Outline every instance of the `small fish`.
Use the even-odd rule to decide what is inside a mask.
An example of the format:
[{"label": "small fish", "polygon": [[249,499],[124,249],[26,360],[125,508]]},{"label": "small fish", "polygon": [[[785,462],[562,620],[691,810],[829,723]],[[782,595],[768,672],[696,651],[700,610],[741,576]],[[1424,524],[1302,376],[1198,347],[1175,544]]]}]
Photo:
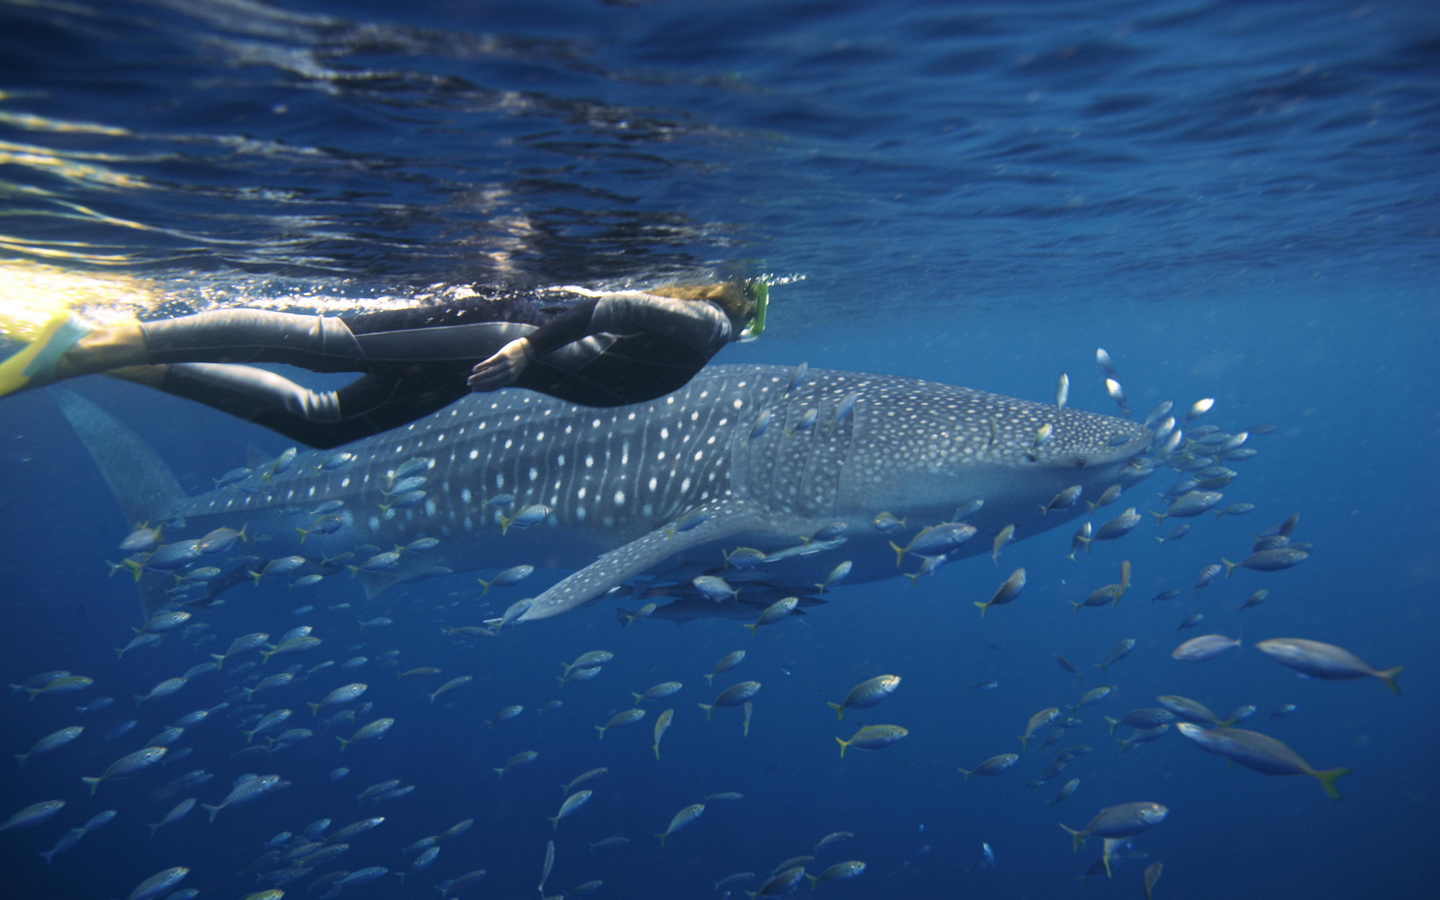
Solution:
[{"label": "small fish", "polygon": [[793,891],[806,876],[804,866],[796,866],[776,874],[767,881],[752,895],[752,899],[781,897]]},{"label": "small fish", "polygon": [[736,598],[740,592],[723,579],[717,576],[703,575],[693,579],[691,583],[700,593],[704,597],[717,603]]},{"label": "small fish", "polygon": [[1130,507],[1116,517],[1104,523],[1096,529],[1093,537],[1093,541],[1111,541],[1119,539],[1130,532],[1142,520],[1135,507]]},{"label": "small fish", "polygon": [[1091,522],[1085,521],[1072,537],[1071,548],[1068,557],[1071,561],[1075,560],[1078,553],[1082,548],[1088,551],[1093,538],[1093,530]]},{"label": "small fish", "polygon": [[581,654],[572,663],[562,664],[566,675],[576,670],[596,668],[614,660],[614,653],[607,650],[595,650]]},{"label": "small fish", "polygon": [[1242,611],[1262,604],[1267,597],[1269,593],[1268,589],[1262,589],[1254,592],[1240,605],[1236,607],[1237,611]]},{"label": "small fish", "polygon": [[1030,446],[1026,453],[1027,458],[1033,461],[1039,460],[1039,452],[1050,440],[1054,432],[1054,428],[1052,423],[1047,422],[1039,427],[1033,435]]},{"label": "small fish", "polygon": [[756,877],[756,873],[752,872],[738,872],[722,878],[720,881],[714,883],[714,889],[718,891],[722,887],[728,884],[751,880]]},{"label": "small fish", "polygon": [[1101,348],[1097,348],[1095,355],[1097,364],[1105,375],[1110,378],[1116,377],[1117,373],[1111,357],[1105,349]]},{"label": "small fish", "polygon": [[1274,719],[1286,717],[1293,714],[1298,711],[1298,706],[1293,703],[1286,703],[1279,706],[1270,713],[1270,718]]},{"label": "small fish", "polygon": [[357,730],[349,739],[337,738],[341,745],[342,751],[352,743],[363,741],[379,740],[394,724],[396,719],[387,717],[375,720]]},{"label": "small fish", "polygon": [[608,730],[615,730],[630,727],[641,721],[648,712],[642,708],[631,708],[616,713],[602,726],[595,726],[601,740]]},{"label": "small fish", "polygon": [[319,646],[322,642],[321,638],[306,634],[302,634],[282,641],[270,649],[259,651],[263,661],[268,663],[270,658],[276,655],[286,655],[303,652]]},{"label": "small fish", "polygon": [[1168,808],[1158,803],[1141,801],[1128,803],[1103,809],[1081,830],[1072,829],[1062,824],[1061,828],[1072,835],[1075,851],[1079,849],[1086,837],[1098,837],[1108,839],[1131,837],[1149,830],[1162,822],[1168,814]]},{"label": "small fish", "polygon": [[819,882],[846,881],[859,877],[866,870],[866,864],[862,861],[853,860],[837,863],[828,867],[818,876],[804,875],[810,881],[813,889]]},{"label": "small fish", "polygon": [[567,784],[561,786],[562,792],[568,794],[577,786],[590,780],[608,773],[609,769],[605,767],[599,767],[588,770],[577,777]]},{"label": "small fish", "polygon": [[654,726],[653,735],[654,740],[653,748],[657,761],[660,757],[660,744],[663,737],[670,726],[674,713],[674,709],[667,709],[660,714],[657,718]]},{"label": "small fish", "polygon": [[1075,666],[1062,656],[1058,654],[1052,654],[1058,666],[1068,673],[1074,675],[1078,679],[1083,677],[1081,673],[1075,668]]},{"label": "small fish", "polygon": [[793,437],[798,434],[805,434],[813,432],[818,421],[819,413],[819,408],[809,408],[801,416],[794,427],[786,432],[787,438]]},{"label": "small fish", "polygon": [[31,827],[47,820],[56,814],[66,805],[65,801],[56,799],[35,803],[12,815],[0,824],[0,832],[13,828]]},{"label": "small fish", "polygon": [[524,709],[523,705],[515,704],[504,707],[493,716],[487,720],[487,727],[492,729],[495,725],[512,720],[518,717],[523,713]]},{"label": "small fish", "polygon": [[473,681],[473,676],[466,675],[454,678],[441,685],[437,690],[427,695],[432,703],[439,696],[469,684]]},{"label": "small fish", "polygon": [[1086,501],[1089,511],[1093,513],[1097,509],[1109,505],[1119,498],[1123,492],[1123,487],[1119,484],[1113,484],[1106,488],[1095,501]]},{"label": "small fish", "polygon": [[1003,605],[1013,602],[1025,588],[1027,579],[1026,571],[1023,567],[1015,569],[1010,575],[998,588],[990,600],[985,602],[976,601],[975,605],[980,609],[983,618],[990,607],[997,605]]},{"label": "small fish", "polygon": [[1055,721],[1060,715],[1060,711],[1056,706],[1039,711],[1031,716],[1024,732],[1019,738],[1024,749],[1030,737],[1041,728]]},{"label": "small fish", "polygon": [[693,530],[703,524],[710,519],[712,513],[707,510],[691,510],[663,529],[668,539],[672,539],[675,535]]},{"label": "small fish", "polygon": [[1286,776],[1303,774],[1317,779],[1328,796],[1334,800],[1343,799],[1334,782],[1340,777],[1350,773],[1350,769],[1341,767],[1324,770],[1316,770],[1298,754],[1282,742],[1256,732],[1222,726],[1205,729],[1192,723],[1182,722],[1177,726],[1181,733],[1207,752],[1224,756],[1248,768],[1269,775]]},{"label": "small fish", "polygon": [[639,620],[646,619],[653,615],[658,608],[658,603],[651,602],[646,604],[633,612],[627,611],[621,608],[616,609],[617,618],[622,627],[628,626]]},{"label": "small fish", "polygon": [[1189,409],[1186,414],[1185,419],[1187,423],[1203,415],[1212,409],[1215,403],[1214,398],[1206,398],[1195,402]]},{"label": "small fish", "polygon": [[1057,412],[1063,412],[1068,402],[1070,383],[1067,374],[1062,373],[1059,377],[1057,384],[1055,395],[1055,404],[1057,408]]},{"label": "small fish", "polygon": [[1173,529],[1163,537],[1155,537],[1161,545],[1182,539],[1190,532],[1191,528],[1190,524],[1181,524]]},{"label": "small fish", "polygon": [[1304,677],[1326,680],[1346,680],[1364,677],[1376,677],[1395,694],[1401,694],[1397,680],[1405,666],[1398,666],[1378,671],[1363,660],[1341,647],[1316,641],[1292,638],[1278,638],[1259,642],[1255,646],[1268,656]]},{"label": "small fish", "polygon": [[37,695],[48,694],[70,693],[86,689],[94,684],[93,679],[85,676],[79,676],[65,673],[42,682],[37,686],[27,685],[11,685],[12,693],[23,689],[29,696],[29,700],[33,701]]},{"label": "small fish", "polygon": [[698,704],[706,713],[708,722],[715,708],[729,708],[739,706],[752,699],[761,688],[761,683],[754,681],[745,681],[730,687],[721,692],[710,704]]},{"label": "small fish", "polygon": [[1041,506],[1042,516],[1052,511],[1057,511],[1070,508],[1079,500],[1083,491],[1083,486],[1077,484],[1069,487],[1057,493],[1048,503]]},{"label": "small fish", "polygon": [[1049,802],[1049,806],[1053,807],[1066,800],[1073,795],[1080,785],[1080,778],[1073,778],[1061,787],[1054,798]]},{"label": "small fish", "polygon": [[683,683],[674,681],[656,684],[642,693],[632,692],[636,705],[645,700],[661,699],[673,695],[683,688]]},{"label": "small fish", "polygon": [[1018,762],[1020,754],[1010,753],[993,756],[983,761],[972,770],[959,769],[966,779],[975,774],[987,776],[997,776],[1006,772]]},{"label": "small fish", "polygon": [[1107,716],[1106,720],[1110,725],[1110,735],[1114,735],[1118,727],[1125,726],[1140,730],[1151,729],[1174,722],[1177,714],[1167,709],[1159,708],[1140,708],[1131,711],[1118,720]]},{"label": "small fish", "polygon": [[522,564],[505,569],[497,574],[490,580],[476,579],[484,587],[481,595],[488,594],[491,587],[502,586],[512,586],[519,583],[529,577],[535,570],[534,565]]},{"label": "small fish", "polygon": [[168,753],[168,748],[161,746],[151,746],[131,753],[113,762],[101,776],[81,778],[89,786],[92,797],[101,781],[114,777],[122,777],[135,773],[160,761]]},{"label": "small fish", "polygon": [[1163,870],[1163,863],[1159,862],[1155,862],[1146,868],[1143,874],[1142,884],[1145,900],[1152,900],[1154,887],[1159,880]]},{"label": "small fish", "polygon": [[1102,685],[1088,691],[1079,699],[1075,705],[1071,707],[1072,711],[1077,711],[1081,708],[1088,706],[1101,701],[1117,691],[1119,689],[1114,685]]},{"label": "small fish", "polygon": [[899,518],[888,512],[882,511],[874,516],[871,521],[872,525],[876,530],[889,534],[903,530],[906,526],[905,520]]},{"label": "small fish", "polygon": [[773,420],[773,410],[767,407],[758,414],[753,424],[747,440],[752,442],[758,439],[766,433],[771,425]]},{"label": "small fish", "polygon": [[149,824],[151,837],[163,826],[179,822],[192,811],[197,802],[196,798],[188,798],[177,803],[158,823]]},{"label": "small fish", "polygon": [[1165,511],[1157,513],[1152,512],[1157,518],[1157,524],[1162,524],[1166,518],[1183,518],[1199,516],[1215,507],[1224,496],[1219,492],[1204,490],[1190,490],[1171,501]]},{"label": "small fish", "polygon": [[875,725],[862,727],[848,740],[836,737],[836,741],[840,746],[840,756],[843,760],[846,749],[852,745],[864,750],[874,750],[889,746],[908,736],[909,730],[897,725]]},{"label": "small fish", "polygon": [[986,680],[970,685],[968,689],[972,691],[988,691],[993,690],[999,687],[999,682],[992,680]]},{"label": "small fish", "polygon": [[558,830],[558,821],[572,814],[590,800],[594,792],[590,790],[583,790],[566,797],[556,815],[549,818],[552,823],[552,830]]},{"label": "small fish", "polygon": [[895,675],[880,675],[866,680],[853,687],[841,703],[827,702],[827,705],[836,710],[837,719],[843,719],[845,709],[864,709],[876,706],[898,688],[902,678]]},{"label": "small fish", "polygon": [[707,681],[713,684],[713,678],[718,675],[726,673],[732,670],[745,658],[746,650],[736,650],[717,661],[711,673],[706,675]]},{"label": "small fish", "polygon": [[1115,645],[1109,652],[1104,662],[1096,664],[1104,673],[1108,674],[1108,666],[1124,659],[1131,653],[1136,644],[1136,639],[1128,638]]},{"label": "small fish", "polygon": [[1193,662],[1203,662],[1219,656],[1233,647],[1239,647],[1242,642],[1238,639],[1232,639],[1223,635],[1212,634],[1196,637],[1184,642],[1172,651],[1172,658],[1180,661]]},{"label": "small fish", "polygon": [[830,587],[839,582],[849,575],[853,567],[853,562],[848,560],[838,564],[832,569],[823,582],[816,583],[816,589],[823,593]]},{"label": "small fish", "polygon": [[1188,617],[1177,626],[1176,632],[1196,627],[1205,617],[1204,613],[1197,612]]},{"label": "small fish", "polygon": [[664,832],[655,834],[663,848],[668,837],[698,819],[705,811],[705,804],[697,803],[685,807],[675,814]]},{"label": "small fish", "polygon": [[1255,504],[1246,502],[1239,502],[1227,506],[1222,509],[1216,510],[1216,518],[1220,518],[1227,515],[1234,516],[1244,515],[1254,511],[1257,507]]},{"label": "small fish", "polygon": [[1252,704],[1247,704],[1236,708],[1229,713],[1224,721],[1226,725],[1232,725],[1241,723],[1250,719],[1258,712],[1258,707]]},{"label": "small fish", "polygon": [[855,833],[847,831],[839,831],[828,834],[815,844],[814,851],[818,853],[823,848],[855,838]]},{"label": "small fish", "polygon": [[749,623],[742,625],[755,635],[760,627],[772,625],[791,615],[799,604],[799,597],[790,596],[777,601],[762,611],[754,623]]},{"label": "small fish", "polygon": [[1162,695],[1157,697],[1157,701],[1164,707],[1174,713],[1183,720],[1199,724],[1220,725],[1220,719],[1207,707],[1202,703],[1177,695]]},{"label": "small fish", "polygon": [[291,555],[267,561],[259,570],[251,570],[247,572],[258,585],[263,578],[270,577],[284,577],[294,572],[308,562],[305,557],[297,555]]},{"label": "small fish", "polygon": [[924,556],[947,554],[972,538],[978,532],[974,526],[960,522],[949,522],[925,528],[918,532],[905,547],[901,547],[893,542],[889,544],[896,553],[896,565],[899,566],[906,554],[914,554]]},{"label": "small fish", "polygon": [[496,513],[502,527],[502,535],[508,534],[508,530],[512,527],[523,529],[539,523],[547,519],[551,513],[550,507],[538,503],[525,506],[513,516],[507,517],[502,514]]},{"label": "small fish", "polygon": [[1202,568],[1197,577],[1194,588],[1197,592],[1213,583],[1220,575],[1222,571],[1222,567],[1218,564],[1209,564]]},{"label": "small fish", "polygon": [[555,858],[555,848],[553,839],[547,842],[544,860],[542,866],[542,871],[538,887],[539,892],[543,898],[545,895],[545,885],[553,869]]},{"label": "small fish", "polygon": [[58,730],[40,739],[24,754],[14,754],[17,761],[22,767],[30,757],[50,752],[72,742],[84,732],[84,726],[69,726]]},{"label": "small fish", "polygon": [[503,778],[504,773],[514,767],[527,764],[535,761],[539,755],[537,751],[531,750],[526,750],[512,755],[502,767],[494,768],[498,778]]},{"label": "small fish", "polygon": [[1308,559],[1309,553],[1303,550],[1288,546],[1255,552],[1236,563],[1222,558],[1222,562],[1226,567],[1225,575],[1228,578],[1236,568],[1244,568],[1265,572],[1278,571],[1290,568]]},{"label": "small fish", "polygon": [[190,868],[179,866],[166,869],[151,876],[143,881],[133,889],[127,900],[150,900],[165,894],[189,874]]},{"label": "small fish", "polygon": [[364,683],[352,683],[337,688],[333,690],[318,702],[306,704],[312,709],[312,715],[317,715],[321,708],[338,705],[343,705],[353,702],[363,695],[369,687]]},{"label": "small fish", "polygon": [[1123,387],[1118,380],[1112,377],[1105,379],[1105,386],[1107,393],[1120,409],[1123,415],[1127,416],[1131,414]]},{"label": "small fish", "polygon": [[992,543],[992,559],[998,566],[998,557],[1002,549],[1014,540],[1016,528],[1015,524],[1010,524],[1001,529],[995,536]]}]

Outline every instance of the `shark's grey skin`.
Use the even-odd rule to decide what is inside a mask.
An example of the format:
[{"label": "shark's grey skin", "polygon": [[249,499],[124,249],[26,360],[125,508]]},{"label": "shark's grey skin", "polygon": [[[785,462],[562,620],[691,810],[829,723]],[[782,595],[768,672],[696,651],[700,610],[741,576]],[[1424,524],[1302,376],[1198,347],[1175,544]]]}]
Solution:
[{"label": "shark's grey skin", "polygon": [[[395,570],[365,578],[371,590],[437,573],[494,570],[522,563],[573,573],[537,596],[522,621],[550,617],[589,602],[648,572],[682,584],[704,571],[720,574],[741,590],[736,601],[685,606],[687,610],[734,616],[783,593],[813,592],[839,561],[854,563],[846,582],[876,580],[918,570],[922,560],[907,553],[898,566],[891,539],[903,547],[924,526],[947,521],[964,504],[983,499],[984,507],[966,519],[979,534],[949,554],[951,559],[990,551],[992,535],[1013,524],[1017,540],[1066,522],[1085,508],[1041,512],[1055,494],[1078,483],[1090,497],[1137,471],[1130,463],[1149,446],[1150,433],[1134,422],[937,383],[883,375],[764,366],[713,366],[676,393],[649,403],[610,409],[580,408],[521,390],[473,396],[414,424],[346,447],[358,459],[332,472],[319,468],[329,453],[303,453],[286,472],[189,498],[136,436],[72,393],[56,391],[58,401],[87,444],[132,521],[185,521],[164,533],[167,541],[199,536],[219,524],[268,534],[270,541],[245,549],[271,559],[295,552],[315,561],[360,549],[352,561],[426,536],[440,539],[437,548],[405,554]],[[424,461],[424,501],[403,509],[385,509],[393,472],[416,459]],[[552,509],[543,523],[503,534],[492,499],[512,494],[510,513],[536,502]],[[344,528],[300,541],[317,505],[343,499]],[[741,545],[765,550],[773,560],[744,571],[724,568],[723,552]],[[882,510],[907,521],[905,531],[891,535],[876,530],[871,519]],[[172,577],[146,574],[140,581],[151,609],[164,600],[154,591]],[[841,538],[806,546],[818,528],[844,522]]]}]

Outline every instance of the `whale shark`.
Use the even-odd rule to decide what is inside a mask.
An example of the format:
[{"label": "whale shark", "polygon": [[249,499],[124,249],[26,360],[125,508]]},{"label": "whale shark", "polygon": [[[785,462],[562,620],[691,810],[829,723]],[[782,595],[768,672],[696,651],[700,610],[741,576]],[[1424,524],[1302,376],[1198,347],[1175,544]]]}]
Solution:
[{"label": "whale shark", "polygon": [[[659,617],[750,616],[780,596],[801,595],[820,603],[840,571],[845,583],[924,575],[945,562],[990,551],[993,536],[1010,527],[1017,540],[1057,527],[1086,509],[1077,499],[1144,479],[1152,434],[1133,421],[908,377],[781,366],[720,365],[707,368],[681,390],[648,403],[612,408],[585,408],[521,390],[472,395],[420,421],[331,451],[291,451],[210,491],[188,497],[157,453],[129,428],[70,389],[48,389],[92,455],[130,523],[165,523],[162,546],[128,558],[147,615],[171,603],[206,603],[242,582],[263,581],[270,567],[293,578],[337,576],[348,566],[370,594],[430,577],[532,566],[559,578],[524,603],[517,623],[549,618],[613,595],[655,596]],[[218,527],[243,532],[228,550],[232,577],[210,578],[192,592],[173,588],[194,567],[216,564],[190,544]],[[718,576],[731,588],[718,599],[692,586],[700,575]]]}]

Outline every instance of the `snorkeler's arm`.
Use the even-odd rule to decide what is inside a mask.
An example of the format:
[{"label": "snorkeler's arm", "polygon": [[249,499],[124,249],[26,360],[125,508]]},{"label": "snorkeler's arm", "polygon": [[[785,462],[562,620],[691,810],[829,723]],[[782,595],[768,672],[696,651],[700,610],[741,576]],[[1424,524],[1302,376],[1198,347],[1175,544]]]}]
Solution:
[{"label": "snorkeler's arm", "polygon": [[729,319],[712,303],[679,300],[641,292],[623,292],[590,297],[544,325],[528,336],[511,342],[494,355],[475,366],[467,383],[474,391],[493,391],[514,383],[532,359],[591,335],[605,333],[624,335],[648,332],[666,336],[710,357],[730,340]]},{"label": "snorkeler's arm", "polygon": [[483,392],[498,390],[515,382],[533,358],[585,337],[590,333],[591,321],[598,302],[597,298],[587,298],[537,329],[529,335],[509,342],[492,356],[475,365],[466,383],[472,391]]}]

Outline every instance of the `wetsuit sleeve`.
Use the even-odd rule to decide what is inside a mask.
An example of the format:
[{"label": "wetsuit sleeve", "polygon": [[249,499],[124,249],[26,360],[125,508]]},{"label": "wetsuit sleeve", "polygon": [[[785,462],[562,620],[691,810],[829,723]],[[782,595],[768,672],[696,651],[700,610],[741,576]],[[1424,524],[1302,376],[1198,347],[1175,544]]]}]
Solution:
[{"label": "wetsuit sleeve", "polygon": [[593,316],[599,302],[599,298],[587,298],[539,327],[527,337],[533,351],[538,355],[542,355],[593,333],[591,325]]},{"label": "wetsuit sleeve", "polygon": [[531,347],[540,355],[593,334],[606,333],[620,335],[651,333],[671,339],[702,354],[707,360],[730,340],[730,320],[712,303],[679,300],[640,293],[622,293],[590,298],[542,326],[529,336]]}]

